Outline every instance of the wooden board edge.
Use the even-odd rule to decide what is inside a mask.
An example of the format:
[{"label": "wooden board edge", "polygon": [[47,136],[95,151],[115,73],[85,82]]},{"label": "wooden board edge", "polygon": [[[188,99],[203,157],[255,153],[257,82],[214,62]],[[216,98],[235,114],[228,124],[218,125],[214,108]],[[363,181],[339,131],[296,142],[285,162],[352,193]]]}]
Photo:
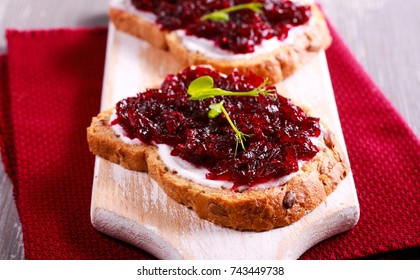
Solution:
[{"label": "wooden board edge", "polygon": [[91,221],[93,226],[96,230],[137,247],[146,251],[160,259],[171,260],[181,260],[183,258],[179,251],[169,243],[160,237],[155,228],[147,227],[134,222],[133,221],[108,210],[103,208],[92,208]]}]

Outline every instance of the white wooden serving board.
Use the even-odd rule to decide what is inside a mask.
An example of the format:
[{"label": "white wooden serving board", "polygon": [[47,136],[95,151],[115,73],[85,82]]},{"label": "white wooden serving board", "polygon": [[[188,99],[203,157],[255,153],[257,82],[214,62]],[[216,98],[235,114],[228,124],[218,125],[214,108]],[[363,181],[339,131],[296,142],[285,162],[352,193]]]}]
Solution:
[{"label": "white wooden serving board", "polygon": [[[219,226],[198,218],[195,212],[177,203],[167,196],[146,173],[130,171],[97,156],[95,165],[91,209],[91,220],[94,227],[104,233],[134,245],[161,259],[296,259],[307,250],[324,239],[350,229],[357,223],[359,216],[359,207],[352,172],[346,178],[330,196],[318,207],[299,221],[289,226],[265,232],[241,232]],[[154,48],[142,41],[117,31],[111,23],[109,30],[101,110],[115,106],[116,102],[126,97],[134,95],[147,87],[159,85],[166,74],[179,72],[180,66],[168,53]],[[335,133],[343,150],[346,152],[324,52],[320,54],[279,87],[292,99],[311,108],[312,115],[320,117]]]}]

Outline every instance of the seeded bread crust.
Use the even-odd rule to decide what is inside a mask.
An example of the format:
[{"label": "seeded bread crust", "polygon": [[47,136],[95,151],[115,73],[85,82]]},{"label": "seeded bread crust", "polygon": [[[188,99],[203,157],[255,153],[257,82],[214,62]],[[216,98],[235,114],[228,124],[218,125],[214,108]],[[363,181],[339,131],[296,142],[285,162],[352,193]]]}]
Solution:
[{"label": "seeded bread crust", "polygon": [[159,185],[169,197],[195,211],[200,218],[208,220],[216,224],[238,230],[263,231],[292,224],[317,207],[338,185],[345,177],[349,170],[344,158],[337,148],[333,135],[329,132],[325,133],[320,152],[310,161],[305,163],[300,171],[285,184],[266,189],[256,190],[249,189],[242,192],[237,192],[204,186],[193,182],[180,176],[174,171],[169,170],[159,156],[156,147],[149,145],[132,145],[126,144],[119,139],[108,124],[112,109],[101,113],[92,119],[91,125],[87,130],[87,135],[90,151],[103,158],[129,169],[137,171],[146,171]]},{"label": "seeded bread crust", "polygon": [[277,82],[284,79],[292,74],[321,50],[328,48],[332,40],[324,17],[319,9],[316,5],[312,5],[312,12],[315,23],[297,37],[293,44],[282,46],[270,53],[252,58],[248,59],[218,59],[210,58],[202,53],[189,51],[182,43],[181,38],[173,32],[162,31],[158,25],[149,22],[127,11],[111,6],[109,12],[109,17],[116,27],[118,29],[143,39],[147,41],[156,47],[168,50],[180,61],[182,68],[193,65],[206,64],[211,65],[221,72],[229,74],[236,68],[243,74],[248,74],[249,70],[260,76],[267,77],[273,82]]}]

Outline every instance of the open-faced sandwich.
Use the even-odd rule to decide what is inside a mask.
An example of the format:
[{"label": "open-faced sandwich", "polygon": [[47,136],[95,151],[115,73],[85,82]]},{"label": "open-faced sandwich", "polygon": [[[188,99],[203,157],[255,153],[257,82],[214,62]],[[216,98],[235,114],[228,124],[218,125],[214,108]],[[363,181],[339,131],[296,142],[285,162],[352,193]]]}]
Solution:
[{"label": "open-faced sandwich", "polygon": [[90,150],[95,154],[131,170],[146,172],[155,180],[168,196],[196,212],[199,217],[223,226],[239,230],[263,231],[288,225],[298,220],[315,208],[335,189],[349,171],[348,167],[331,132],[318,118],[313,117],[277,92],[277,88],[269,84],[266,79],[252,73],[243,76],[238,70],[226,75],[209,66],[191,66],[176,74],[168,75],[159,88],[150,88],[134,96],[119,101],[115,106],[93,118],[91,125],[86,131]]},{"label": "open-faced sandwich", "polygon": [[112,0],[110,7],[109,15],[116,28],[141,38],[160,48],[169,50],[184,66],[203,64],[208,64],[220,71],[226,73],[230,73],[237,68],[241,73],[246,74],[251,70],[258,75],[268,77],[270,81],[275,82],[279,81],[290,75],[319,51],[327,48],[331,44],[331,39],[325,19],[317,6],[311,0],[264,0],[256,1],[246,0],[164,0],[160,1],[138,0]]}]

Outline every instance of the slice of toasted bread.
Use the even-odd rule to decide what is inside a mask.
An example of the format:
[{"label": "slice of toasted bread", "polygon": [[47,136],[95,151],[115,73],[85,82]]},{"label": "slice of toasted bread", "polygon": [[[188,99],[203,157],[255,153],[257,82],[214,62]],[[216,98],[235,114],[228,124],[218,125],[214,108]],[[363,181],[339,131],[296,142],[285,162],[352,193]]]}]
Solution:
[{"label": "slice of toasted bread", "polygon": [[236,59],[234,55],[222,59],[210,57],[207,53],[195,51],[190,51],[183,42],[176,32],[169,32],[161,29],[160,26],[142,17],[140,13],[133,12],[134,8],[127,9],[127,3],[124,5],[111,5],[109,12],[110,19],[118,29],[143,39],[147,41],[156,47],[169,50],[181,63],[182,67],[201,64],[208,64],[220,71],[226,73],[232,72],[236,68],[246,75],[250,70],[260,76],[268,77],[273,82],[277,82],[293,74],[299,67],[307,62],[317,53],[321,50],[325,49],[331,44],[331,37],[325,20],[319,8],[315,5],[311,5],[312,15],[311,24],[308,24],[290,43],[278,45],[279,47],[270,52],[255,56]]},{"label": "slice of toasted bread", "polygon": [[124,143],[120,138],[115,135],[109,123],[112,110],[107,110],[93,118],[91,125],[87,130],[87,138],[91,152],[126,168],[137,171],[146,171],[172,199],[194,210],[200,218],[208,220],[219,225],[239,230],[263,231],[288,225],[300,219],[307,213],[317,207],[338,185],[348,172],[348,167],[337,147],[332,133],[324,131],[318,154],[311,160],[303,164],[302,169],[284,184],[262,189],[256,189],[250,188],[242,192],[204,186],[182,177],[174,170],[170,170],[161,159],[155,146],[142,144],[134,145]]}]

